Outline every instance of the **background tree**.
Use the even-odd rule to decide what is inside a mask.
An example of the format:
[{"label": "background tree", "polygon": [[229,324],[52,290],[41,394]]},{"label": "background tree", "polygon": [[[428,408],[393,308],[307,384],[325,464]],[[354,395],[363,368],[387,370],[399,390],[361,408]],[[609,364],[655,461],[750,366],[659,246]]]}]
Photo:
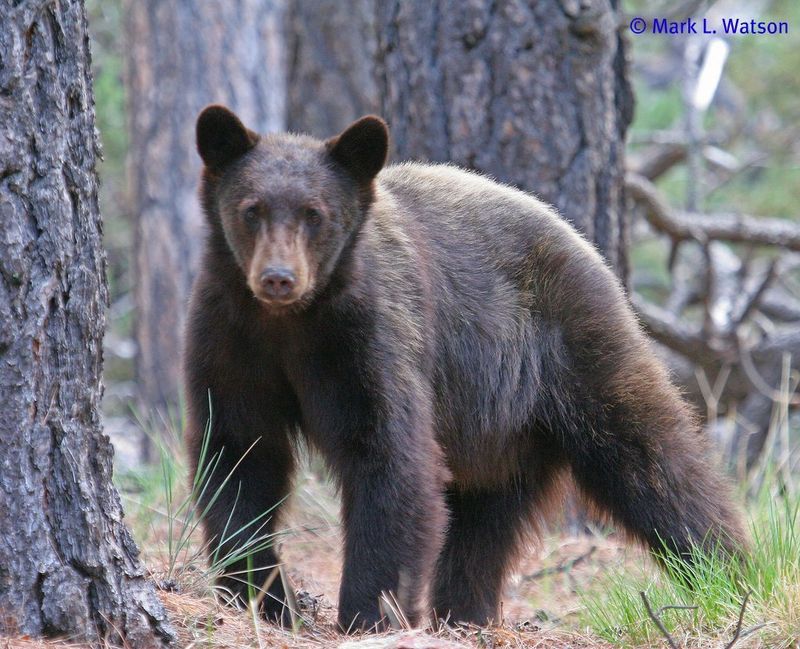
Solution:
[{"label": "background tree", "polygon": [[623,157],[625,132],[632,115],[632,95],[625,76],[625,50],[618,32],[617,2],[546,0],[524,2],[392,0],[378,3],[378,30],[377,75],[383,113],[392,128],[397,157],[448,161],[477,170],[534,193],[557,207],[562,214],[594,242],[623,280],[627,274],[626,240],[628,231],[623,194]]},{"label": "background tree", "polygon": [[262,132],[285,130],[284,1],[280,0],[242,0],[238,2],[179,0],[124,0],[129,143],[128,166],[129,211],[136,223],[133,270],[136,312],[135,339],[137,344],[136,373],[141,411],[148,417],[176,405],[180,380],[183,319],[203,237],[203,220],[196,195],[201,165],[194,146],[194,124],[198,113],[207,103],[224,103],[236,111],[250,127]]},{"label": "background tree", "polygon": [[0,345],[0,401],[3,405],[0,439],[0,634],[67,635],[94,643],[104,639],[134,647],[158,647],[172,638],[163,607],[144,575],[135,544],[123,523],[119,497],[111,482],[112,449],[102,432],[98,416],[106,292],[95,166],[97,151],[87,29],[83,3],[78,0],[56,2],[0,3],[0,97]]},{"label": "background tree", "polygon": [[379,112],[381,108],[375,71],[375,58],[377,54],[376,0],[290,0],[286,25],[287,50],[292,53],[288,61],[288,130],[307,133],[324,138],[340,132],[352,121],[365,114]]}]

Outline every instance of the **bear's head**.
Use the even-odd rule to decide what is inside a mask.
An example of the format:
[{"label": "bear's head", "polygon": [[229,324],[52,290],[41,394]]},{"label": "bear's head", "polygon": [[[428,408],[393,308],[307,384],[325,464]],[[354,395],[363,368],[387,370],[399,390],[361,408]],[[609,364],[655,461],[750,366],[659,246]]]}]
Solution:
[{"label": "bear's head", "polygon": [[205,166],[203,177],[203,202],[213,227],[221,227],[225,241],[253,294],[268,309],[275,312],[299,310],[308,305],[327,285],[345,250],[353,243],[364,221],[367,204],[371,201],[374,179],[385,163],[388,147],[388,130],[384,120],[374,116],[366,116],[353,123],[339,135],[326,141],[292,134],[259,135],[246,128],[235,114],[223,106],[212,105],[202,111],[196,124],[197,147]]}]

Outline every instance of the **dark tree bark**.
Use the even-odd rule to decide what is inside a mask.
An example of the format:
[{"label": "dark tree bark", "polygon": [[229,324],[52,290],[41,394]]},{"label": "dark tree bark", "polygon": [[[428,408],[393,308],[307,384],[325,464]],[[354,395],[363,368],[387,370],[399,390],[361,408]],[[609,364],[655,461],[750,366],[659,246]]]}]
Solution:
[{"label": "dark tree bark", "polygon": [[120,501],[111,481],[112,449],[99,424],[100,380],[106,292],[95,164],[97,151],[87,29],[83,3],[78,0],[16,2],[0,1],[0,292],[0,462],[0,634],[65,635],[95,644],[104,641],[136,647],[160,646],[172,637],[162,604],[144,575],[135,545],[123,522]]},{"label": "dark tree bark", "polygon": [[324,138],[339,132],[358,117],[370,113],[376,113],[381,109],[374,71],[377,42],[375,15],[376,0],[293,0],[290,4],[287,36],[290,59],[288,63],[288,128],[293,131],[304,132]]},{"label": "dark tree bark", "polygon": [[125,0],[126,64],[130,150],[128,162],[129,208],[136,224],[134,279],[136,308],[137,373],[141,411],[149,416],[177,403],[185,305],[197,265],[204,224],[196,195],[201,165],[195,150],[194,127],[198,112],[209,103],[224,103],[236,111],[250,127],[265,132],[285,129],[284,0]]},{"label": "dark tree bark", "polygon": [[622,279],[627,275],[626,249],[627,229],[622,188],[624,135],[632,113],[632,96],[625,74],[624,47],[617,30],[616,0],[389,0],[378,3],[378,82],[385,117],[390,121],[398,159],[413,158],[452,162],[490,174],[496,178],[532,192],[556,206],[560,212],[595,243]]}]

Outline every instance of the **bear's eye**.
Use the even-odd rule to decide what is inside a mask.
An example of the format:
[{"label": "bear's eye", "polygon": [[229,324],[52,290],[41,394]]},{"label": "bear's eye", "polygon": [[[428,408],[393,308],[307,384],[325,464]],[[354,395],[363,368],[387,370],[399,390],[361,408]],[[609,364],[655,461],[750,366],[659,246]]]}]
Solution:
[{"label": "bear's eye", "polygon": [[315,227],[320,225],[322,221],[322,215],[320,211],[312,207],[307,207],[304,211],[304,216],[306,220],[309,225]]},{"label": "bear's eye", "polygon": [[257,206],[249,206],[243,211],[242,216],[243,220],[249,225],[253,225],[257,224],[259,216]]}]

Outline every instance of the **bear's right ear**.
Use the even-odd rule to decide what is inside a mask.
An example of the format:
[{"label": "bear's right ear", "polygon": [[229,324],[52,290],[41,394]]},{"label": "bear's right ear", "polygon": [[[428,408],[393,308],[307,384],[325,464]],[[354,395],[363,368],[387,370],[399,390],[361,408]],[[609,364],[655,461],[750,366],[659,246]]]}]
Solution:
[{"label": "bear's right ear", "polygon": [[251,149],[258,142],[258,135],[246,128],[238,117],[226,107],[219,105],[210,105],[203,110],[198,117],[196,125],[196,139],[198,151],[206,167],[215,172],[220,171]]},{"label": "bear's right ear", "polygon": [[372,115],[361,118],[352,124],[341,134],[326,141],[325,145],[331,157],[345,168],[356,181],[363,185],[369,184],[383,167],[387,159],[389,134],[387,125],[382,118]]}]

